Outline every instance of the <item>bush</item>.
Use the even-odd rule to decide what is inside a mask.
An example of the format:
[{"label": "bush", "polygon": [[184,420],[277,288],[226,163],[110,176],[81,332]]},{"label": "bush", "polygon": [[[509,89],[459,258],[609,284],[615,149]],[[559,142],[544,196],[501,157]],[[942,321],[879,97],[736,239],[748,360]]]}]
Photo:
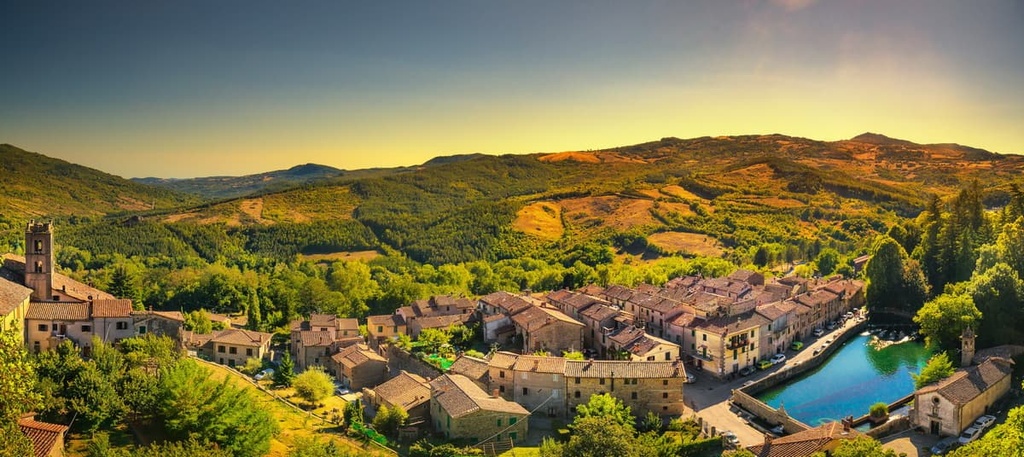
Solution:
[{"label": "bush", "polygon": [[869,412],[870,416],[878,418],[884,417],[888,415],[888,405],[883,402],[879,402],[874,404],[870,407]]}]

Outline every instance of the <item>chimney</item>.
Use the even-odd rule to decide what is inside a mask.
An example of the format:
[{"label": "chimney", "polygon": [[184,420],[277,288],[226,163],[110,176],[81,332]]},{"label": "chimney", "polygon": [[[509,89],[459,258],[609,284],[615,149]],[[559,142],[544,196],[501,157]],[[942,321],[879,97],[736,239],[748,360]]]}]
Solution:
[{"label": "chimney", "polygon": [[494,398],[499,398],[499,390],[497,389],[492,389],[491,397]]},{"label": "chimney", "polygon": [[773,439],[773,436],[769,433],[764,433],[764,448],[766,448],[767,449],[770,445]]}]

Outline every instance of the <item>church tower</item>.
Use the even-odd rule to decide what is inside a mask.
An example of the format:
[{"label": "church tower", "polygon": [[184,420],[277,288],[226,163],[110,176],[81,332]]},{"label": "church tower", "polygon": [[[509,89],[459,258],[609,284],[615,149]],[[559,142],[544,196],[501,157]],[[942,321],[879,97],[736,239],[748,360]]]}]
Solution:
[{"label": "church tower", "polygon": [[972,329],[968,326],[964,330],[961,336],[961,342],[962,346],[961,351],[961,367],[967,367],[971,365],[975,354],[975,335]]},{"label": "church tower", "polygon": [[33,289],[31,299],[41,301],[52,301],[54,259],[53,244],[52,221],[47,223],[37,222],[33,220],[27,226],[25,243],[25,273],[24,278],[25,286]]}]

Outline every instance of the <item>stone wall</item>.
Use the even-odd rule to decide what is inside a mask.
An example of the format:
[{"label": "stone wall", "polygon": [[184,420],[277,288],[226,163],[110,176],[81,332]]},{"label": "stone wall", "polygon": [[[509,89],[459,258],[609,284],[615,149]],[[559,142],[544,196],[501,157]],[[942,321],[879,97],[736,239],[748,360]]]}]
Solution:
[{"label": "stone wall", "polygon": [[891,420],[890,420],[883,424],[873,428],[866,432],[867,435],[877,439],[896,433],[908,430],[912,427],[912,424],[909,416],[902,416]]},{"label": "stone wall", "polygon": [[737,389],[733,393],[731,400],[733,404],[742,408],[760,418],[772,426],[782,424],[787,435],[809,429],[809,426],[789,416],[784,412],[776,409]]},{"label": "stone wall", "polygon": [[443,372],[436,367],[416,358],[410,353],[394,345],[383,345],[385,356],[388,360],[389,375],[388,378],[394,377],[402,370],[430,379],[440,376]]}]

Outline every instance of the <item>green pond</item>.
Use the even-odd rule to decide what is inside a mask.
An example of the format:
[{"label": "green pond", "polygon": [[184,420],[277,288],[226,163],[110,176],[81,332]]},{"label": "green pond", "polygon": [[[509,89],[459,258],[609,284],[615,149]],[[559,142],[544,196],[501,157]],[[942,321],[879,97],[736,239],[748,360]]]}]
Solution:
[{"label": "green pond", "polygon": [[[783,405],[789,415],[811,426],[851,416],[857,417],[867,414],[871,405],[878,402],[889,404],[913,392],[915,385],[910,373],[919,373],[931,355],[921,343],[912,341],[892,345],[881,350],[875,350],[868,344],[871,336],[860,335],[850,339],[821,366],[790,381],[758,394],[757,398],[776,409]],[[807,345],[804,350],[810,350],[821,343]]]}]

